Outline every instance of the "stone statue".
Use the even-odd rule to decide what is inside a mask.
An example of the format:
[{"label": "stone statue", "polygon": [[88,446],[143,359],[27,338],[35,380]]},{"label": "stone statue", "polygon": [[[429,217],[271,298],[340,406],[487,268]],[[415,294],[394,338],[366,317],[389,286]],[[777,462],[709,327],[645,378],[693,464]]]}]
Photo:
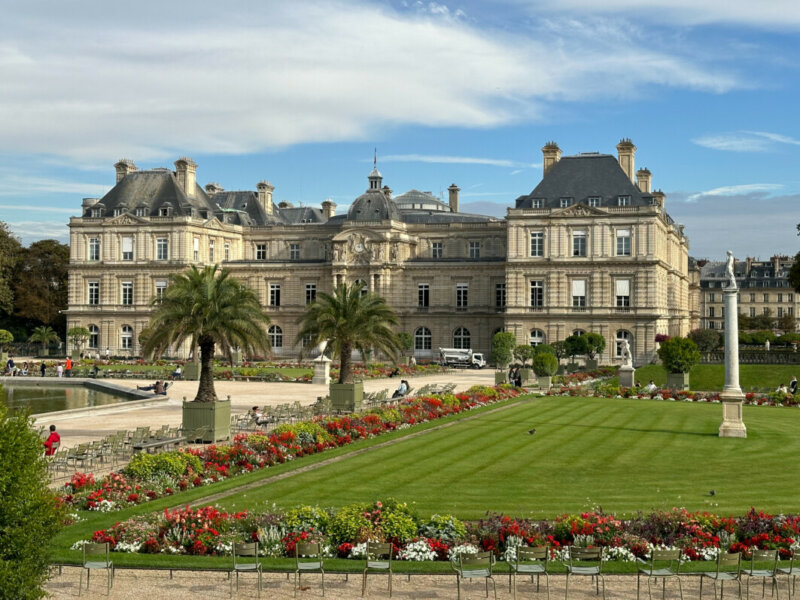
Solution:
[{"label": "stone statue", "polygon": [[628,340],[624,339],[621,343],[622,367],[632,367],[633,363],[631,349]]},{"label": "stone statue", "polygon": [[729,250],[727,253],[727,260],[725,270],[725,275],[727,279],[727,288],[737,289],[734,270],[734,258],[733,253]]},{"label": "stone statue", "polygon": [[328,340],[323,340],[314,348],[319,354],[315,360],[320,361],[324,361],[326,358],[324,354],[328,344]]},{"label": "stone statue", "polygon": [[334,248],[333,253],[333,259],[335,262],[339,260],[339,250],[338,248]]}]

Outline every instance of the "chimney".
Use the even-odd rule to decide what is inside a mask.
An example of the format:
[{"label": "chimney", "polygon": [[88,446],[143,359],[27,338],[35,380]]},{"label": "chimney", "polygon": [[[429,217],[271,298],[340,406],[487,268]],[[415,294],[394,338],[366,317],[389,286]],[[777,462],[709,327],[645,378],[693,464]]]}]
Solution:
[{"label": "chimney", "polygon": [[262,180],[257,184],[258,200],[261,205],[269,216],[274,213],[273,200],[273,195],[274,187],[267,180]]},{"label": "chimney", "polygon": [[337,205],[329,198],[322,202],[322,208],[323,214],[326,220],[330,220],[334,216],[336,207]]},{"label": "chimney", "polygon": [[662,209],[664,208],[665,198],[665,194],[662,190],[657,190],[652,192],[653,200],[654,198],[654,203]]},{"label": "chimney", "polygon": [[459,210],[459,196],[460,188],[454,183],[448,187],[449,197],[449,205],[452,213],[457,213]]},{"label": "chimney", "polygon": [[646,168],[641,168],[636,173],[636,183],[640,191],[640,192],[648,194],[651,193],[651,181],[652,175],[650,171]]},{"label": "chimney", "polygon": [[176,175],[179,185],[187,197],[194,198],[196,195],[196,175],[197,165],[190,157],[180,157],[174,164],[176,168]]},{"label": "chimney", "polygon": [[543,157],[543,176],[547,175],[550,169],[560,160],[562,152],[558,145],[554,140],[546,143],[542,149]]},{"label": "chimney", "polygon": [[632,182],[634,182],[635,156],[636,148],[629,138],[623,138],[617,145],[619,163],[622,169]]},{"label": "chimney", "polygon": [[118,161],[114,166],[116,171],[116,183],[119,183],[126,175],[130,173],[138,170],[138,169],[132,160],[123,158]]},{"label": "chimney", "polygon": [[211,195],[225,191],[224,188],[215,182],[209,182],[205,187],[206,193]]}]

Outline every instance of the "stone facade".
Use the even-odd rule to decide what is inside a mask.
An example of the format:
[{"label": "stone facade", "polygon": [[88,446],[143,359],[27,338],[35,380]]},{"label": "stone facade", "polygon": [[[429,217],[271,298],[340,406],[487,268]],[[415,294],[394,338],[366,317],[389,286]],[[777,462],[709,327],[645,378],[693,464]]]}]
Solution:
[{"label": "stone facade", "polygon": [[296,321],[318,292],[329,292],[336,283],[359,280],[386,299],[399,316],[400,329],[414,335],[417,358],[436,358],[438,347],[466,347],[488,353],[492,335],[502,329],[515,333],[519,343],[555,342],[579,330],[601,332],[609,342],[603,362],[619,362],[617,340],[628,339],[637,365],[653,360],[656,334],[686,335],[692,317],[687,237],[664,210],[665,194],[650,189],[651,173],[643,168],[634,174],[635,145],[624,139],[618,146],[618,157],[594,153],[563,157],[554,142],[544,146],[545,176],[531,194],[519,197],[503,219],[459,212],[459,187],[451,184],[446,204],[429,193],[413,190],[395,197],[376,168],[368,176],[368,190],[352,203],[346,215],[334,215],[335,204],[327,200],[320,209],[272,203],[273,186],[264,180],[252,191],[228,192],[214,182],[202,188],[196,182],[197,165],[189,157],[176,160],[174,169],[139,171],[130,159],[116,163],[117,185],[102,199],[84,199],[81,216],[72,218],[68,326],[90,327],[92,352],[132,355],[139,354],[138,335],[148,322],[152,298],[165,290],[169,276],[193,264],[221,264],[257,291],[272,320],[271,333],[274,355],[297,356]]}]

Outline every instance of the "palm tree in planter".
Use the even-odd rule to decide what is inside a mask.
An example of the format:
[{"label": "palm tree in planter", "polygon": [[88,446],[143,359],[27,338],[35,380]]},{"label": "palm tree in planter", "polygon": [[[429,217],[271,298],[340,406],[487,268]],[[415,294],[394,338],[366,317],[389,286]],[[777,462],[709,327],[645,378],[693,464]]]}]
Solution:
[{"label": "palm tree in planter", "polygon": [[58,334],[50,326],[41,326],[35,328],[33,334],[29,337],[29,342],[32,342],[41,344],[41,356],[48,356],[48,348],[50,343],[55,343],[60,341]]},{"label": "palm tree in planter", "polygon": [[360,281],[350,285],[340,284],[329,294],[320,292],[315,301],[308,306],[305,313],[296,322],[301,326],[297,336],[297,342],[305,342],[301,355],[306,355],[318,344],[324,342],[340,362],[338,381],[329,387],[333,409],[357,411],[363,398],[363,382],[354,382],[351,357],[353,350],[357,350],[364,356],[368,350],[380,351],[394,359],[402,348],[392,327],[399,323],[393,311],[383,298],[372,292],[364,293]]},{"label": "palm tree in planter", "polygon": [[269,350],[269,339],[267,333],[269,318],[262,308],[255,292],[230,275],[230,271],[213,265],[200,269],[194,266],[182,273],[170,276],[170,284],[162,296],[153,300],[155,306],[142,347],[143,354],[157,357],[171,347],[179,346],[189,340],[193,349],[199,347],[201,367],[198,389],[194,400],[183,404],[183,431],[192,431],[205,426],[212,427],[211,441],[229,437],[230,402],[218,400],[214,386],[213,361],[217,344],[226,356],[230,357],[231,349],[238,346],[250,353]]}]

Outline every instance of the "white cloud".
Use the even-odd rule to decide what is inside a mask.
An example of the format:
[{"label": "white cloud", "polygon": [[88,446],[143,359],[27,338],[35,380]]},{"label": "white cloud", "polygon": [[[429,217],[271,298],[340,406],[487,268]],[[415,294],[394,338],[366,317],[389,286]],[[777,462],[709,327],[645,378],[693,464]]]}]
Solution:
[{"label": "white cloud", "polygon": [[716,134],[709,134],[692,140],[695,144],[712,149],[725,151],[744,152],[764,152],[774,148],[775,144],[800,145],[800,140],[778,133],[755,131],[739,131]]},{"label": "white cloud", "polygon": [[0,196],[11,196],[15,197],[48,194],[63,194],[72,195],[76,194],[91,195],[102,197],[111,188],[106,185],[83,183],[65,180],[13,174],[0,172]]},{"label": "white cloud", "polygon": [[757,183],[755,184],[747,184],[724,186],[692,194],[687,197],[687,202],[693,202],[703,197],[714,196],[739,196],[768,193],[783,189],[785,186],[781,184],[775,184]]},{"label": "white cloud", "polygon": [[414,162],[429,163],[452,164],[472,164],[502,167],[513,167],[534,168],[540,165],[519,162],[506,159],[496,159],[480,157],[410,154],[399,154],[397,155],[389,155],[381,157],[381,162]]},{"label": "white cloud", "polygon": [[385,128],[401,125],[488,128],[543,118],[551,102],[595,102],[611,96],[628,101],[658,86],[722,92],[743,84],[719,66],[707,67],[691,52],[684,55],[656,49],[647,39],[633,39],[620,27],[616,36],[575,36],[555,30],[531,37],[471,25],[430,4],[424,14],[355,2],[247,3],[240,12],[211,0],[170,4],[142,1],[133,12],[120,5],[100,12],[88,3],[42,2],[13,4],[4,10],[4,36],[0,46],[0,152],[43,153],[84,163],[126,156],[141,161],[199,153],[246,153],[306,142],[376,139]]},{"label": "white cloud", "polygon": [[55,239],[63,243],[69,243],[69,229],[64,221],[8,221],[7,223],[10,231],[21,239],[23,245],[29,245],[31,242],[43,239]]}]

